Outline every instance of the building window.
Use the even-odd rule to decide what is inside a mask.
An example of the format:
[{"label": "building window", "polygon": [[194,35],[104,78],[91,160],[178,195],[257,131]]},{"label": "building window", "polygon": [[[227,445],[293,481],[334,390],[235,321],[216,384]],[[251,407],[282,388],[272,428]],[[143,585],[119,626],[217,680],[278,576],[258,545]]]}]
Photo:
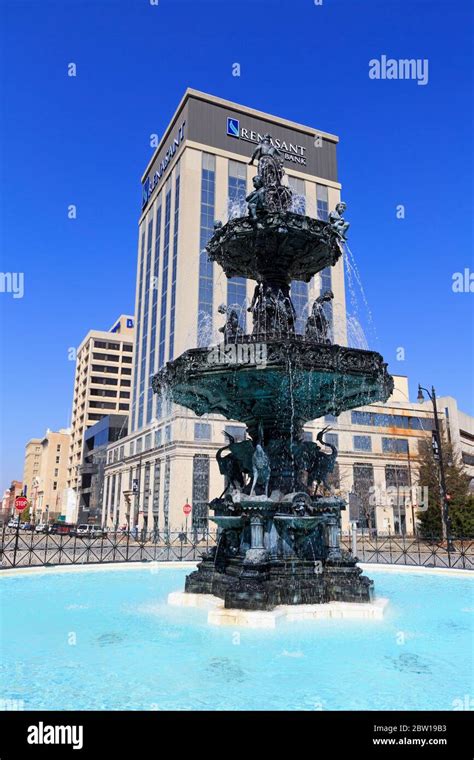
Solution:
[{"label": "building window", "polygon": [[236,442],[245,440],[246,436],[246,428],[241,426],[233,425],[226,425],[224,429],[228,433],[234,438]]},{"label": "building window", "polygon": [[339,465],[340,464],[336,463],[332,472],[328,476],[328,484],[330,488],[339,489],[340,487],[340,472]]},{"label": "building window", "polygon": [[121,488],[122,478],[122,474],[121,471],[118,475],[117,494],[116,503],[115,518],[115,522],[116,528],[118,522],[119,516],[121,497]]},{"label": "building window", "polygon": [[303,215],[307,214],[306,213],[305,181],[299,178],[288,176],[288,184],[292,192],[292,208],[293,212]]},{"label": "building window", "polygon": [[338,434],[336,433],[325,433],[323,437],[324,442],[328,445],[331,445],[337,448],[338,448]]},{"label": "building window", "polygon": [[356,435],[353,438],[353,447],[355,451],[363,451],[372,452],[372,440],[370,436]]},{"label": "building window", "polygon": [[54,477],[58,477],[59,472],[58,468],[55,468],[54,471]]},{"label": "building window", "polygon": [[105,482],[105,502],[104,500],[105,509],[107,510],[109,502],[110,481],[110,477],[106,477]]},{"label": "building window", "polygon": [[[155,246],[153,276],[153,291],[152,308],[151,325],[150,356],[149,361],[150,375],[154,374],[157,368],[155,365],[156,357],[157,310],[158,306],[159,278],[160,255],[161,247],[162,199],[161,201],[161,191],[157,200],[158,205],[155,229]],[[151,387],[152,399],[152,404],[149,403],[147,421],[150,422],[153,414],[156,414],[156,406],[157,402],[156,397],[153,393]]]},{"label": "building window", "polygon": [[400,533],[404,534],[406,531],[406,504],[407,498],[410,499],[409,478],[409,472],[407,467],[403,467],[388,465],[385,468],[385,476],[387,491],[388,504],[393,507],[394,527],[395,533]]},{"label": "building window", "polygon": [[162,442],[162,430],[160,429],[155,431],[155,447],[157,447],[161,446]]},{"label": "building window", "polygon": [[208,345],[212,336],[213,314],[213,262],[209,261],[205,247],[213,233],[213,227],[215,216],[215,156],[207,153],[202,153],[201,191],[199,261],[198,321],[198,338],[197,342],[199,347]]},{"label": "building window", "polygon": [[159,459],[156,458],[154,468],[153,491],[152,499],[153,525],[154,530],[158,530],[159,524],[159,508],[160,492],[161,470],[161,463]]},{"label": "building window", "polygon": [[206,530],[208,525],[209,478],[209,455],[195,455],[193,458],[193,478],[192,501],[193,505],[192,520],[192,525],[194,529],[201,530]]},{"label": "building window", "polygon": [[351,494],[349,503],[350,509],[350,519],[358,522],[359,527],[371,529],[375,527],[375,509],[371,497],[373,493],[374,479],[374,475],[373,466],[366,464],[354,464],[353,469],[353,493]]},{"label": "building window", "polygon": [[317,218],[323,221],[327,221],[328,217],[328,187],[324,185],[318,184],[316,185],[317,201]]},{"label": "building window", "polygon": [[53,481],[53,489],[54,491],[57,490],[57,481]]},{"label": "building window", "polygon": [[108,501],[109,516],[112,517],[115,503],[116,489],[116,474],[112,474],[111,487],[109,494],[109,503]]},{"label": "building window", "polygon": [[149,433],[145,435],[144,444],[144,450],[146,451],[150,449],[151,447],[151,437],[152,439],[151,433]]},{"label": "building window", "polygon": [[385,470],[386,488],[401,487],[405,487],[409,486],[409,472],[407,467],[402,467],[394,465],[386,465]]},{"label": "building window", "polygon": [[143,423],[145,400],[145,388],[147,377],[146,369],[148,356],[147,355],[147,346],[148,332],[147,328],[152,292],[150,289],[151,277],[152,250],[153,230],[154,220],[152,215],[148,218],[147,229],[146,258],[145,263],[145,274],[144,297],[143,314],[141,318],[142,324],[141,354],[138,405],[138,429],[142,427]]},{"label": "building window", "polygon": [[[332,276],[331,267],[327,267],[320,272],[320,295],[331,289],[332,291]],[[332,335],[333,323],[333,301],[327,301],[322,304],[323,311],[329,324],[330,330],[330,335]]]},{"label": "building window", "polygon": [[61,451],[61,444],[57,444],[56,451],[59,452]]},{"label": "building window", "polygon": [[143,441],[142,438],[138,438],[136,441],[136,453],[138,454],[142,452],[143,445]]},{"label": "building window", "polygon": [[211,440],[211,424],[198,422],[194,424],[194,440]]},{"label": "building window", "polygon": [[313,435],[311,431],[307,431],[303,430],[302,437],[303,437],[303,441],[307,441],[309,442],[313,441]]},{"label": "building window", "polygon": [[[228,215],[229,219],[246,215],[247,211],[245,198],[247,193],[246,183],[247,165],[240,162],[229,160],[228,165]],[[233,277],[227,280],[227,305],[236,310],[239,317],[239,324],[243,331],[246,332],[246,307],[247,303],[246,292],[246,280],[242,277]]]},{"label": "building window", "polygon": [[170,323],[169,352],[169,360],[173,360],[174,354],[175,316],[176,304],[176,291],[177,273],[178,251],[179,206],[180,190],[180,168],[179,161],[176,167],[175,182],[175,196],[174,217],[173,240],[173,252],[172,267],[171,290]]},{"label": "building window", "polygon": [[355,411],[351,411],[351,423],[356,425],[360,425],[367,426],[372,424],[372,413],[367,412]]},{"label": "building window", "polygon": [[383,413],[378,413],[358,411],[353,411],[351,414],[351,423],[357,425],[387,427],[397,427],[403,429],[409,429],[430,431],[434,429],[434,419],[429,417],[423,418],[401,415],[394,415]]},{"label": "building window", "polygon": [[[296,319],[295,330],[297,334],[304,334],[306,321],[309,313],[308,290],[308,283],[294,280],[291,284],[291,296],[296,314]],[[304,180],[288,176],[288,182],[293,194],[293,211],[304,215],[306,211],[305,186]]]},{"label": "building window", "polygon": [[382,438],[382,451],[385,453],[389,453],[404,454],[408,453],[408,439],[390,438]]},{"label": "building window", "polygon": [[168,288],[169,255],[170,241],[171,215],[171,185],[169,180],[166,188],[165,211],[164,234],[163,257],[163,264],[161,286],[160,330],[158,364],[158,369],[163,366],[165,359],[166,331],[167,304]]},{"label": "building window", "polygon": [[144,484],[143,507],[145,522],[147,522],[150,491],[150,468],[151,466],[149,461],[145,465]]},{"label": "building window", "polygon": [[171,434],[171,424],[169,424],[165,426],[164,437],[165,435],[165,443],[167,443],[171,442],[172,437]]},{"label": "building window", "polygon": [[60,461],[60,457],[58,456],[56,456],[55,461],[58,465]]},{"label": "building window", "polygon": [[169,505],[170,483],[170,458],[166,456],[165,462],[164,485],[163,513],[164,521],[164,530],[167,532],[169,529]]},{"label": "building window", "polygon": [[[145,254],[145,224],[142,225],[138,271],[138,282],[137,305],[136,313],[137,315],[137,323],[135,341],[136,348],[134,360],[135,374],[135,378],[138,378],[139,366],[138,362],[139,358],[139,351],[142,323],[141,317],[142,295],[142,290]],[[137,426],[138,403],[139,393],[139,383],[136,381],[135,396],[132,408],[131,431],[135,430]]]}]

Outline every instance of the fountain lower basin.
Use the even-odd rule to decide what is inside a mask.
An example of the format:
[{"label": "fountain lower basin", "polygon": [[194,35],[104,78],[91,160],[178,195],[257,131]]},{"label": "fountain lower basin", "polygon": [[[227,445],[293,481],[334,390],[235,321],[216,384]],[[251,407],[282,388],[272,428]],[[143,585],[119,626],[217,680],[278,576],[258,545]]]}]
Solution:
[{"label": "fountain lower basin", "polygon": [[277,425],[280,430],[290,429],[292,419],[301,424],[330,413],[337,415],[343,410],[355,408],[378,401],[385,401],[393,391],[393,380],[388,373],[382,356],[375,352],[334,345],[319,344],[292,338],[269,338],[263,344],[250,336],[238,344],[205,348],[190,349],[174,360],[153,377],[153,391],[168,393],[172,401],[192,410],[199,416],[208,413],[222,414],[227,419],[246,422],[251,436],[259,421],[267,428]]}]

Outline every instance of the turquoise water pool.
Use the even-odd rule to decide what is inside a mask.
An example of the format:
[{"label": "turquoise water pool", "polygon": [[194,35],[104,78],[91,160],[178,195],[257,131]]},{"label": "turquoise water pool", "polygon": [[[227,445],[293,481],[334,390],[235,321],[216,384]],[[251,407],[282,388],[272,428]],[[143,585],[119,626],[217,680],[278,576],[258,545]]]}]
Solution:
[{"label": "turquoise water pool", "polygon": [[205,610],[167,606],[168,592],[182,589],[189,567],[43,574],[1,578],[0,585],[2,600],[2,656],[0,692],[4,700],[21,700],[25,709],[227,710],[331,710],[452,709],[472,694],[472,663],[473,581],[466,577],[373,571],[377,595],[390,598],[384,621],[313,621],[280,624],[275,630],[251,630],[208,626]]}]

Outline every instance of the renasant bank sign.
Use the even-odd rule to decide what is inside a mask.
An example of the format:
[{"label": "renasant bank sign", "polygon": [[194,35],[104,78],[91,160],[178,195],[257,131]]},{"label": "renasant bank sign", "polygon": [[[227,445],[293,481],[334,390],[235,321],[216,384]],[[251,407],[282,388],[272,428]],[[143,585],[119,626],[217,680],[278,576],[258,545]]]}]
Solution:
[{"label": "renasant bank sign", "polygon": [[[300,164],[306,166],[305,147],[295,143],[287,142],[278,138],[272,138],[271,142],[276,147],[282,151],[285,160]],[[257,144],[263,140],[263,135],[258,132],[242,127],[239,119],[231,117],[227,117],[227,135],[235,138],[240,139]]]},{"label": "renasant bank sign", "polygon": [[185,121],[183,121],[171,143],[169,145],[159,165],[152,176],[147,177],[143,185],[142,192],[142,209],[146,206],[151,195],[154,189],[165,172],[170,162],[179,146],[184,139]]}]

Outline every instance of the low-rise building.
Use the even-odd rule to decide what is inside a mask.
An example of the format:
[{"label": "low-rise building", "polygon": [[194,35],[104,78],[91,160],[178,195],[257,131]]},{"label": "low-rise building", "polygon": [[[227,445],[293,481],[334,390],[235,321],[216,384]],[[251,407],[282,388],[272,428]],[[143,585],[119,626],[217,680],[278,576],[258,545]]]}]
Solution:
[{"label": "low-rise building", "polygon": [[83,462],[79,469],[79,478],[78,492],[79,500],[78,523],[101,523],[104,482],[104,472],[106,460],[107,445],[118,441],[127,434],[127,425],[128,417],[124,415],[108,415],[86,430],[84,437],[84,451]]}]

